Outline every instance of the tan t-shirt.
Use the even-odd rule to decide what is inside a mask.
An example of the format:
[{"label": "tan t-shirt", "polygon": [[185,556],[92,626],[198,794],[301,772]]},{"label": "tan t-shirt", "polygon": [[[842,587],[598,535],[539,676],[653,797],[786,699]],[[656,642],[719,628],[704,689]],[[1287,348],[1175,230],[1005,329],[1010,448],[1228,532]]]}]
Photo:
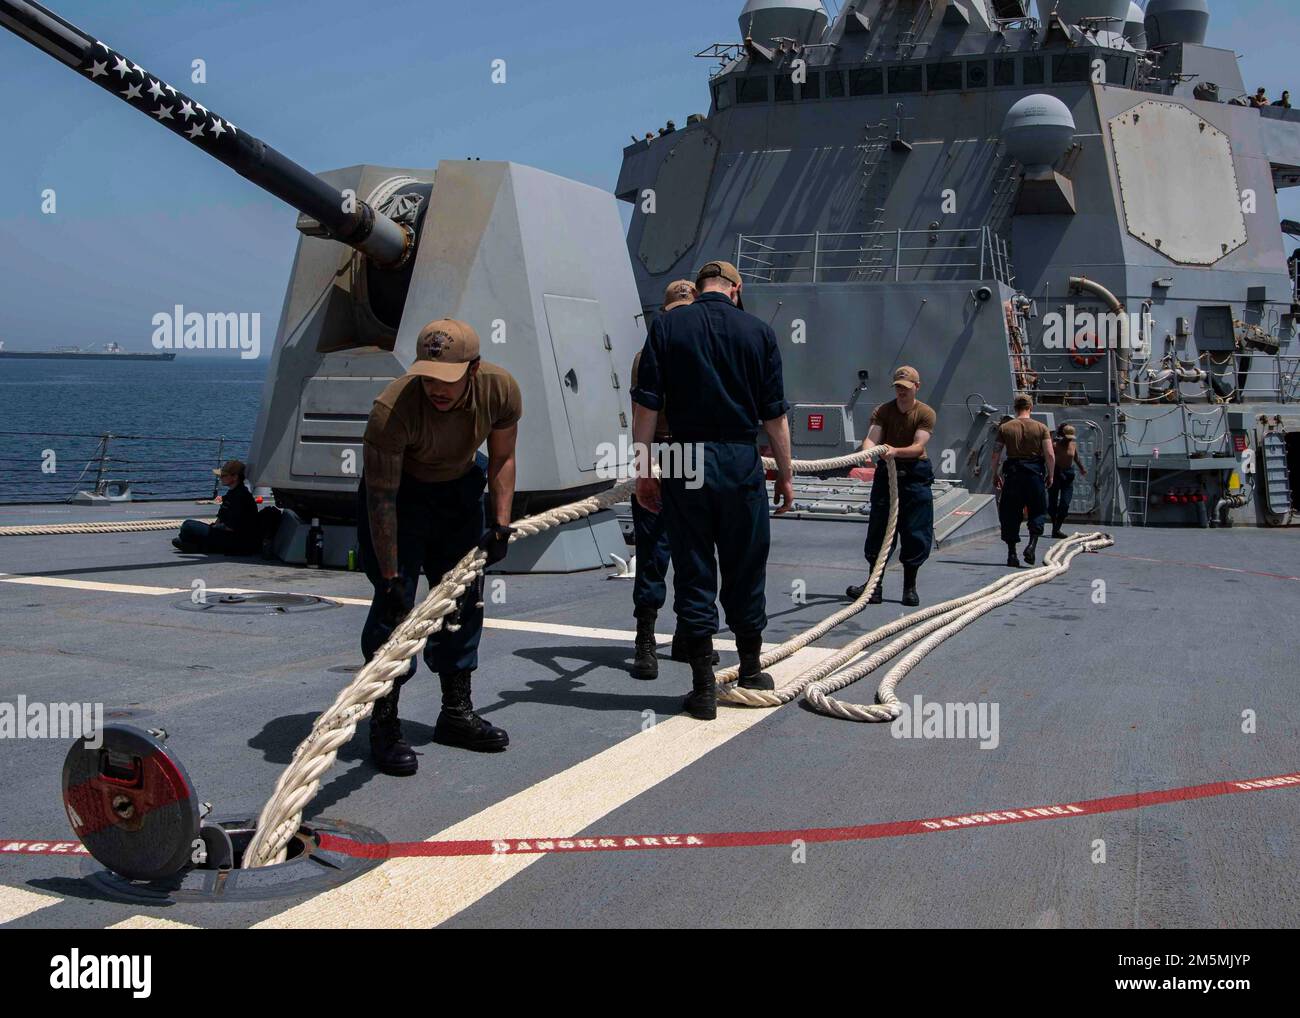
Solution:
[{"label": "tan t-shirt", "polygon": [[[873,412],[870,422],[871,426],[881,426],[881,443],[898,448],[904,448],[913,444],[917,430],[924,430],[933,434],[937,419],[935,410],[918,400],[909,412],[904,413],[898,408],[896,400],[879,405]],[[929,459],[924,451],[919,459]]]},{"label": "tan t-shirt", "polygon": [[481,361],[478,372],[461,403],[444,412],[436,409],[426,395],[419,376],[406,375],[393,381],[375,400],[364,436],[365,445],[381,452],[402,456],[402,472],[417,481],[432,482],[452,480],[465,476],[490,431],[510,428],[522,417],[522,397],[517,381],[503,368]]},{"label": "tan t-shirt", "polygon": [[[656,425],[655,438],[664,438],[670,435],[671,431],[665,411],[667,406],[659,411]],[[641,355],[639,351],[634,357],[631,369],[630,389],[634,390],[638,383],[638,374]]]},{"label": "tan t-shirt", "polygon": [[1013,459],[1044,458],[1044,442],[1052,436],[1047,426],[1035,420],[1017,418],[1000,425],[998,432],[998,441],[1006,448],[1008,456]]}]

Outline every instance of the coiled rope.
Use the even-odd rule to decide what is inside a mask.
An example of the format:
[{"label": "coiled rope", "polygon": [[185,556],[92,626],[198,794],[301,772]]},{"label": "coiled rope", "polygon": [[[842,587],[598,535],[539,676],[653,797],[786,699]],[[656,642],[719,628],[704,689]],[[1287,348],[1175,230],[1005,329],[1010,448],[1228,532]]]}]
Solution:
[{"label": "coiled rope", "polygon": [[[1114,545],[1111,537],[1096,533],[1075,535],[1055,545],[1046,555],[1042,566],[1026,572],[1008,575],[975,593],[914,613],[866,634],[805,673],[806,682],[805,699],[817,711],[848,720],[864,722],[890,722],[900,717],[903,707],[895,692],[898,683],[933,649],[989,611],[1010,602],[1034,586],[1051,581],[1068,570],[1075,556]],[[918,644],[886,674],[877,691],[877,704],[859,705],[840,701],[829,695],[865,677],[912,644]],[[851,668],[838,672],[864,649],[918,624],[922,623]]]},{"label": "coiled rope", "polygon": [[[894,542],[899,512],[897,472],[894,460],[885,460],[889,487],[889,513],[879,555],[861,596],[850,605],[833,614],[820,623],[760,656],[760,668],[767,668],[790,657],[799,650],[819,640],[832,630],[863,611],[882,580]],[[796,676],[780,688],[768,691],[744,689],[736,685],[739,675],[739,665],[734,665],[716,672],[719,699],[734,704],[753,707],[776,707],[795,700],[812,680],[811,670]],[[873,448],[869,453],[879,452]]]},{"label": "coiled rope", "polygon": [[[303,811],[319,791],[322,776],[333,766],[339,750],[353,738],[358,722],[370,715],[374,702],[390,692],[396,679],[407,671],[409,659],[417,655],[484,571],[486,554],[475,547],[462,558],[396,628],[388,640],[318,718],[278,780],[273,793],[259,815],[256,831],[244,855],[244,868],[254,868],[284,862],[287,845],[301,825]],[[635,481],[626,481],[600,494],[514,522],[512,543],[591,515],[626,500],[634,494]],[[887,566],[888,554],[880,555],[862,598],[806,632],[761,657],[763,667],[784,659],[863,610]],[[752,706],[775,706],[790,701],[813,680],[811,671],[775,692],[743,690],[729,686],[739,675],[733,666],[718,673],[723,699]],[[794,473],[817,474],[865,464],[880,458],[884,447],[872,447],[859,453],[827,460],[793,462]],[[893,460],[885,460],[890,489],[890,512],[883,547],[891,547],[898,519],[897,477]],[[986,592],[957,600],[974,606]],[[764,459],[765,468],[774,468],[773,460]],[[997,605],[990,603],[979,615]]]}]

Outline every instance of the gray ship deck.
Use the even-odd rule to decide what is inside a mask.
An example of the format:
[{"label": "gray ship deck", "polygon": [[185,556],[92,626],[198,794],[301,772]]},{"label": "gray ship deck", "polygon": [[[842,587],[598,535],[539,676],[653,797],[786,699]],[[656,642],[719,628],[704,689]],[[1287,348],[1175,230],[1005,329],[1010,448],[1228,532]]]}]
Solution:
[{"label": "gray ship deck", "polygon": [[[821,828],[968,815],[1296,773],[1297,728],[1295,609],[1300,560],[1291,532],[1123,530],[1113,550],[1080,559],[1069,575],[989,614],[926,659],[900,686],[901,697],[999,703],[1000,745],[983,751],[975,741],[892,739],[889,728],[838,722],[792,704],[770,712],[725,707],[711,726],[676,715],[689,670],[665,659],[655,684],[630,679],[630,586],[597,574],[509,577],[506,605],[491,605],[474,692],[482,713],[511,732],[509,751],[485,757],[432,744],[437,682],[422,668],[402,699],[408,734],[421,756],[421,773],[405,780],[380,776],[366,759],[364,727],[342,753],[308,812],[368,826],[391,840],[626,836]],[[659,926],[1294,927],[1300,917],[1300,808],[1290,787],[996,826],[808,844],[801,864],[789,844],[690,849],[397,859],[309,898],[154,906],[106,901],[80,879],[83,860],[2,848],[17,842],[71,838],[58,793],[65,741],[0,742],[0,927],[329,925],[368,926],[655,927]],[[0,701],[97,701],[167,732],[202,796],[222,815],[255,815],[299,739],[357,666],[367,585],[363,575],[175,554],[165,532],[0,539]],[[769,576],[770,641],[783,639],[831,612],[858,569],[861,525],[784,520],[776,524]],[[181,611],[196,577],[211,587],[304,592],[346,599],[338,608],[274,616]],[[937,555],[921,576],[926,603],[982,586],[1003,574],[1001,545],[987,538]],[[0,510],[0,524],[194,514],[192,504],[101,510],[16,506]],[[888,573],[884,607],[870,609],[822,643],[833,648],[900,612],[898,571]],[[869,678],[846,692],[847,699],[869,702],[875,686]],[[794,580],[806,580],[809,604],[790,603]],[[1106,604],[1091,601],[1095,579],[1107,582]],[[1258,717],[1258,734],[1242,734],[1246,710]]]}]

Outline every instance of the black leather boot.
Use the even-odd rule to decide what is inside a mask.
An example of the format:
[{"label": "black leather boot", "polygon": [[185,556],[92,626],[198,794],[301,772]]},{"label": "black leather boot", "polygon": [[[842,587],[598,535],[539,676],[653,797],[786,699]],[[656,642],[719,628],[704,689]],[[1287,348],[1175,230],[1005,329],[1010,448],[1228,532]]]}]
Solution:
[{"label": "black leather boot", "polygon": [[684,702],[684,708],[694,719],[709,721],[716,719],[717,708],[716,682],[713,670],[713,649],[711,636],[688,638],[693,689]]},{"label": "black leather boot", "polygon": [[1039,536],[1035,535],[1030,538],[1023,555],[1025,563],[1032,565],[1036,562],[1036,554]]},{"label": "black leather boot", "polygon": [[[674,662],[690,662],[689,643],[689,638],[677,631],[673,638],[670,657]],[[720,656],[716,650],[712,652],[711,664],[716,666],[720,661]]]},{"label": "black leather boot", "polygon": [[656,654],[655,625],[658,612],[653,609],[638,609],[635,616],[637,623],[635,642],[635,658],[630,670],[632,677],[641,680],[655,680],[658,675],[658,660]]},{"label": "black leather boot", "polygon": [[509,741],[506,731],[492,725],[474,712],[470,696],[472,671],[463,670],[455,673],[440,674],[443,695],[442,710],[435,725],[434,742],[477,751],[496,751],[505,749]]},{"label": "black leather boot", "polygon": [[1017,552],[1017,544],[1012,542],[1006,542],[1008,550],[1007,566],[1013,568],[1020,568],[1020,563]]},{"label": "black leather boot", "polygon": [[415,774],[418,768],[418,757],[403,738],[398,713],[399,688],[395,687],[388,695],[376,701],[373,707],[370,723],[370,748],[372,760],[381,772],[394,776],[407,776]]},{"label": "black leather boot", "polygon": [[920,605],[920,601],[916,587],[916,583],[919,567],[912,565],[904,565],[904,589],[902,599],[902,605],[910,607],[916,607]]},{"label": "black leather boot", "polygon": [[[854,602],[861,598],[866,589],[866,585],[870,582],[870,574],[874,569],[874,562],[868,559],[868,578],[863,584],[850,586],[846,590],[846,596]],[[867,603],[872,604],[883,604],[883,576],[882,574],[881,581]]]},{"label": "black leather boot", "polygon": [[1051,537],[1055,539],[1062,539],[1068,536],[1062,529],[1064,521],[1064,519],[1053,521],[1053,527]]},{"label": "black leather boot", "polygon": [[762,671],[760,662],[762,638],[761,632],[737,634],[736,639],[740,662],[738,685],[743,688],[753,690],[772,690],[776,687],[773,678],[767,673]]}]

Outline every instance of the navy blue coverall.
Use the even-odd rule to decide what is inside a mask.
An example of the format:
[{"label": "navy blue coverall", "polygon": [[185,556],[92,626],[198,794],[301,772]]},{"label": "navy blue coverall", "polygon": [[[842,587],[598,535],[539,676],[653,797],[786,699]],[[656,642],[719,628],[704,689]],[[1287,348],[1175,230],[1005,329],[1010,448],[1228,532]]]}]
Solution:
[{"label": "navy blue coverall", "polygon": [[655,319],[641,355],[638,383],[631,396],[637,404],[657,412],[671,405],[674,445],[698,445],[701,454],[695,465],[703,469],[696,479],[670,475],[662,480],[663,511],[670,540],[678,633],[688,638],[710,637],[719,631],[718,575],[721,571],[721,600],[728,626],[735,634],[761,633],[766,625],[765,579],[770,533],[765,474],[756,442],[762,422],[777,419],[790,411],[784,396],[781,358],[774,333],[764,322],[736,307],[723,292],[706,291],[691,305]]},{"label": "navy blue coverall", "polygon": [[257,552],[261,547],[261,535],[258,523],[258,509],[254,498],[241,480],[228,489],[224,496],[214,526],[195,520],[184,520],[179,532],[179,540],[190,550],[227,555],[245,555]]},{"label": "navy blue coverall", "polygon": [[[904,566],[919,567],[927,561],[932,551],[934,528],[932,486],[935,478],[929,458],[912,460],[895,459],[899,497],[899,511],[894,544],[901,544],[900,561]],[[871,492],[871,509],[864,547],[865,557],[873,569],[880,552],[887,526],[890,502],[887,468],[882,462],[876,466]],[[892,553],[893,544],[887,553]]]},{"label": "navy blue coverall", "polygon": [[1048,491],[1048,515],[1054,526],[1059,528],[1065,521],[1069,514],[1073,496],[1073,490],[1076,479],[1076,472],[1073,467],[1065,470],[1057,471],[1052,484]]},{"label": "navy blue coverall", "polygon": [[[486,457],[477,454],[475,464],[462,478],[440,482],[422,482],[403,474],[397,496],[399,571],[405,585],[405,604],[416,605],[419,578],[422,571],[432,587],[479,541],[484,531],[484,494],[486,487]],[[485,613],[473,588],[460,600],[459,629],[453,633],[445,626],[428,639],[423,654],[427,667],[437,675],[476,669]],[[364,476],[359,486],[357,531],[361,566],[377,591],[383,582],[372,543]],[[373,601],[362,632],[363,657],[368,663],[394,631],[383,620],[378,596]],[[407,673],[396,681],[399,687],[416,674],[416,660],[412,656]]]},{"label": "navy blue coverall", "polygon": [[633,590],[633,602],[636,609],[659,611],[665,603],[667,594],[666,577],[671,555],[671,550],[663,513],[655,513],[645,508],[633,497],[631,502],[636,554],[636,572]]},{"label": "navy blue coverall", "polygon": [[1046,479],[1046,463],[1044,457],[1008,459],[1003,467],[1003,486],[999,508],[999,514],[1003,542],[1013,545],[1019,545],[1021,523],[1026,508],[1028,508],[1028,528],[1031,539],[1043,536],[1048,510]]}]

